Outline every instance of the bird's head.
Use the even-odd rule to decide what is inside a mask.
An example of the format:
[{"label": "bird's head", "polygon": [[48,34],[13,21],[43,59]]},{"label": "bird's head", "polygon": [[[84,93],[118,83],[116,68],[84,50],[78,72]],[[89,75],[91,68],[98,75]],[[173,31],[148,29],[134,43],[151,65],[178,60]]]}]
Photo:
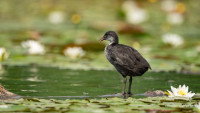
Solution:
[{"label": "bird's head", "polygon": [[110,44],[117,43],[118,43],[118,38],[117,34],[113,31],[108,31],[108,33],[107,31],[101,39],[101,41],[105,40],[110,41]]}]

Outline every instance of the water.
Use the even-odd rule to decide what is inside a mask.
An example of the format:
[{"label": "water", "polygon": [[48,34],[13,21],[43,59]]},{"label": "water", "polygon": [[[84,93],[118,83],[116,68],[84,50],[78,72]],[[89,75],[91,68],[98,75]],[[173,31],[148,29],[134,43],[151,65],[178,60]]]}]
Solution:
[{"label": "water", "polygon": [[[0,75],[0,83],[8,90],[19,95],[29,98],[34,98],[32,97],[40,98],[44,98],[48,99],[51,98],[60,99],[73,98],[100,97],[119,96],[118,92],[121,93],[122,85],[122,77],[118,72],[114,71],[101,71],[93,70],[89,71],[79,70],[74,70],[62,69],[50,67],[26,66],[4,66],[4,73]],[[180,83],[181,85],[185,84],[188,85],[190,90],[196,93],[200,92],[200,75],[186,75],[182,74],[161,72],[157,73],[153,72],[148,72],[141,77],[133,77],[132,92],[134,94],[143,94],[147,91],[162,90],[164,91],[169,90],[171,85],[177,87]]]}]

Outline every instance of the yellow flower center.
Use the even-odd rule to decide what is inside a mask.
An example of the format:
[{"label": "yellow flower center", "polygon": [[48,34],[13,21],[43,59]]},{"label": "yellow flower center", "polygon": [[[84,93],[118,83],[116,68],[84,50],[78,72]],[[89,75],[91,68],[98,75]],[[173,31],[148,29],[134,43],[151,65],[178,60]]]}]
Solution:
[{"label": "yellow flower center", "polygon": [[72,23],[76,24],[80,23],[81,19],[81,16],[79,14],[75,14],[73,15],[72,15],[71,19]]},{"label": "yellow flower center", "polygon": [[182,96],[186,95],[187,93],[183,90],[178,90],[178,93]]}]

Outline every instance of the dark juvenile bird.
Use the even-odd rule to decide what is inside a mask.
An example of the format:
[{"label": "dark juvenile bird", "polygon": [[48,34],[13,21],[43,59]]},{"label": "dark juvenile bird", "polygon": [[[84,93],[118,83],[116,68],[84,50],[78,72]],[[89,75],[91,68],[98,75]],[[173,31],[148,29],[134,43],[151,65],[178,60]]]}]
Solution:
[{"label": "dark juvenile bird", "polygon": [[118,38],[117,34],[113,31],[109,31],[105,33],[105,34],[101,39],[101,41],[106,40],[111,42],[105,47],[105,55],[108,60],[117,70],[123,77],[123,84],[122,95],[126,95],[125,88],[126,90],[126,86],[127,76],[130,76],[129,83],[128,94],[131,95],[131,91],[132,77],[135,76],[142,76],[148,69],[152,69],[151,68],[149,64],[136,49],[132,48],[132,47],[120,44],[118,44]]}]

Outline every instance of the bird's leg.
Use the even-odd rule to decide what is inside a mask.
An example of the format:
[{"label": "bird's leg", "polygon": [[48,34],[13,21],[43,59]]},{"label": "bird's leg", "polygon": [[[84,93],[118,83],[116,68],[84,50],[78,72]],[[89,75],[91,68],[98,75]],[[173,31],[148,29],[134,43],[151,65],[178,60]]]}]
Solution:
[{"label": "bird's leg", "polygon": [[122,95],[125,95],[126,94],[125,89],[126,91],[126,84],[127,78],[125,76],[123,79],[123,84]]},{"label": "bird's leg", "polygon": [[129,81],[129,83],[128,94],[131,95],[131,90],[132,80],[132,76],[130,76]]}]

